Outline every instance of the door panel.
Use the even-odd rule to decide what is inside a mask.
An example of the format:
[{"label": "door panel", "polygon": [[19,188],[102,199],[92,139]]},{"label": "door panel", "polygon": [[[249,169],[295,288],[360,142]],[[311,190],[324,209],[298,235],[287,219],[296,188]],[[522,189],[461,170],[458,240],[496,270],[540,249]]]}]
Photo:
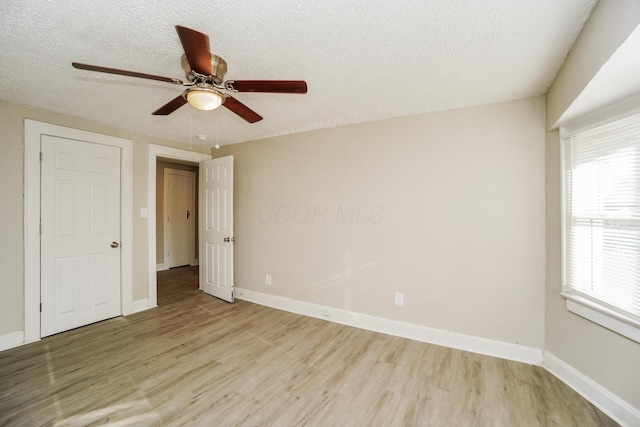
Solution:
[{"label": "door panel", "polygon": [[76,269],[77,271],[76,257],[57,257],[54,261],[54,279],[53,283],[55,299],[55,314],[59,316],[76,312],[76,300],[77,290]]},{"label": "door panel", "polygon": [[43,135],[41,145],[43,156],[41,168],[41,221],[42,225],[41,246],[41,336],[46,336],[116,316],[121,315],[120,280],[120,248],[111,246],[112,242],[120,243],[120,148]]},{"label": "door panel", "polygon": [[109,283],[109,258],[108,254],[101,253],[91,255],[91,268],[92,302],[94,307],[108,303]]},{"label": "door panel", "polygon": [[77,187],[75,182],[67,182],[59,180],[55,182],[54,196],[57,202],[55,205],[70,208],[65,212],[61,209],[57,209],[54,211],[55,219],[55,227],[53,231],[56,238],[72,238],[76,236],[76,209],[73,209],[77,202]]},{"label": "door panel", "polygon": [[91,187],[90,191],[91,197],[91,212],[90,216],[91,222],[91,235],[105,234],[108,228],[107,217],[106,215],[108,211],[108,185],[101,183],[90,183]]},{"label": "door panel", "polygon": [[201,235],[200,239],[201,255],[201,264],[200,275],[200,288],[205,292],[232,303],[234,299],[233,292],[234,282],[233,267],[233,155],[207,161],[200,163],[200,225]]}]

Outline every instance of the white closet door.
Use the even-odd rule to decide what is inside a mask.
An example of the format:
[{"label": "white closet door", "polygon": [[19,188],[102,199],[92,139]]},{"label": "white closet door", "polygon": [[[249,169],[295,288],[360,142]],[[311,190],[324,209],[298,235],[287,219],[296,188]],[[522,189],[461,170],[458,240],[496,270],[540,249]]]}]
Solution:
[{"label": "white closet door", "polygon": [[41,336],[46,336],[116,316],[121,314],[120,186],[121,148],[44,135],[41,144],[42,159],[41,172],[41,312]]}]

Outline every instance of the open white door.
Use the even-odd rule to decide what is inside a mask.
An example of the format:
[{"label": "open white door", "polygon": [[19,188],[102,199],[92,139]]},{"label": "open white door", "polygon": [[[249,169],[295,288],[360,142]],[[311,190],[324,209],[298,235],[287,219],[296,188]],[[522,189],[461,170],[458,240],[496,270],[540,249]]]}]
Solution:
[{"label": "open white door", "polygon": [[210,160],[200,163],[199,208],[200,237],[199,246],[200,261],[199,278],[200,289],[211,295],[232,303],[234,299],[233,256],[233,243],[235,239],[233,235],[233,155]]}]

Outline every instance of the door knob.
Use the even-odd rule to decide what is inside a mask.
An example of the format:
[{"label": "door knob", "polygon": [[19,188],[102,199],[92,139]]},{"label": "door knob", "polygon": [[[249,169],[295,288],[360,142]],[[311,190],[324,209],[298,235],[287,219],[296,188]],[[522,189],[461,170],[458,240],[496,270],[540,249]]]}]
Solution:
[{"label": "door knob", "polygon": [[119,247],[119,243],[114,241],[114,242],[111,243],[111,247],[113,248],[117,248]]},{"label": "door knob", "polygon": [[225,237],[224,240],[224,242],[235,242],[236,238],[234,237]]}]

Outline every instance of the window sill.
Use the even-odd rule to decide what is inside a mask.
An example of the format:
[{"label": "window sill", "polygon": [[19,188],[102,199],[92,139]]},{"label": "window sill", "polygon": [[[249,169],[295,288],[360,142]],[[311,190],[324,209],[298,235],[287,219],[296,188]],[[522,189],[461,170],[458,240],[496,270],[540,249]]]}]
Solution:
[{"label": "window sill", "polygon": [[635,320],[613,311],[605,307],[580,296],[568,293],[562,293],[562,296],[566,298],[567,304],[567,310],[626,337],[640,344],[640,325]]}]

